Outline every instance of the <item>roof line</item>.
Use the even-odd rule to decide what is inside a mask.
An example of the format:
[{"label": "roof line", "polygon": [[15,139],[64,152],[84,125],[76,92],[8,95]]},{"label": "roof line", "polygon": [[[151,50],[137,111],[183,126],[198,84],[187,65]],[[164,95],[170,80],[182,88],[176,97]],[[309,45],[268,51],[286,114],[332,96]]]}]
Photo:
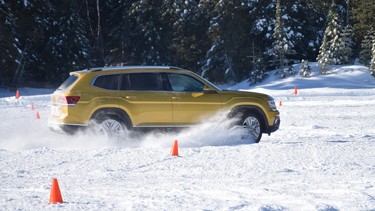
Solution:
[{"label": "roof line", "polygon": [[88,68],[81,71],[85,71],[92,72],[99,71],[115,70],[130,69],[175,69],[184,70],[183,68],[171,66],[143,66],[139,65],[141,66],[116,66],[104,67],[100,67]]}]

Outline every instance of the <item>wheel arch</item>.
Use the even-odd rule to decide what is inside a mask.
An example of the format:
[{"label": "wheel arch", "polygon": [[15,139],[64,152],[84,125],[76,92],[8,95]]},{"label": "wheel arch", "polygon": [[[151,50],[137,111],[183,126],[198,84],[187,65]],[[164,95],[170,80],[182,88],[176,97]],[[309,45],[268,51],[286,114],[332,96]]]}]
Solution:
[{"label": "wheel arch", "polygon": [[231,109],[231,110],[228,115],[231,119],[232,118],[240,114],[251,113],[257,115],[258,119],[259,118],[261,125],[261,132],[270,134],[270,131],[266,115],[262,109],[256,106],[250,105],[240,105],[242,106],[237,106]]},{"label": "wheel arch", "polygon": [[103,108],[96,110],[91,116],[90,121],[106,115],[109,116],[114,116],[118,117],[122,120],[123,120],[127,127],[131,128],[133,127],[132,122],[129,116],[124,110],[117,108]]}]

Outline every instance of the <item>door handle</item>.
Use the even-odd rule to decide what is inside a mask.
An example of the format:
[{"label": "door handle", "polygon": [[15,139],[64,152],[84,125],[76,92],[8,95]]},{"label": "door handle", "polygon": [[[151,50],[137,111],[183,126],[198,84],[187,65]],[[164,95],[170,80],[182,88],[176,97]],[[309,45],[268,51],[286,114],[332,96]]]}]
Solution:
[{"label": "door handle", "polygon": [[136,99],[136,96],[124,96],[126,97],[122,97],[129,100]]},{"label": "door handle", "polygon": [[180,100],[182,98],[174,96],[170,99],[175,100]]}]

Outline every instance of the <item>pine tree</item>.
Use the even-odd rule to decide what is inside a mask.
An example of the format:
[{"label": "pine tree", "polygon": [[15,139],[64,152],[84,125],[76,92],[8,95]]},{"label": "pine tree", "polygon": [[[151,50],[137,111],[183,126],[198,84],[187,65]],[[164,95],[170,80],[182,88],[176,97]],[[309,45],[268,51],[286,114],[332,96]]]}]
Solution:
[{"label": "pine tree", "polygon": [[337,52],[338,58],[341,64],[353,64],[354,60],[353,55],[353,51],[354,43],[352,39],[353,35],[353,30],[351,26],[349,25],[345,27],[340,36],[339,45]]},{"label": "pine tree", "polygon": [[373,40],[372,49],[372,55],[370,65],[370,67],[371,74],[374,78],[375,76],[375,39]]},{"label": "pine tree", "polygon": [[253,85],[259,82],[262,82],[268,75],[266,74],[267,68],[266,63],[264,59],[264,55],[263,55],[261,50],[258,45],[255,44],[255,40],[252,41],[251,50],[252,48],[251,63],[253,64],[253,68],[249,71],[248,77],[248,81],[250,85]]},{"label": "pine tree", "polygon": [[289,60],[294,60],[299,61],[302,59],[315,60],[318,52],[320,44],[318,38],[322,36],[321,27],[324,23],[325,19],[321,17],[321,14],[314,8],[308,5],[306,0],[295,0],[293,1],[283,1],[284,9],[283,16],[284,28],[288,38],[288,40],[291,44],[291,49],[293,50],[290,54],[286,55]]},{"label": "pine tree", "polygon": [[262,82],[268,76],[266,73],[266,65],[262,57],[256,57],[256,60],[254,61],[254,65],[253,69],[249,71],[248,81],[250,85],[254,85],[259,82]]},{"label": "pine tree", "polygon": [[9,1],[9,6],[14,13],[15,19],[14,25],[16,33],[15,37],[18,41],[17,46],[18,50],[22,55],[23,60],[19,62],[19,71],[12,80],[12,84],[20,84],[26,86],[38,86],[59,84],[67,77],[68,72],[76,70],[89,65],[88,60],[88,55],[90,55],[83,25],[83,21],[78,14],[79,7],[74,0],[68,0],[63,2],[47,0],[25,1],[21,0]]},{"label": "pine tree", "polygon": [[361,49],[360,53],[359,60],[362,64],[368,66],[370,62],[372,53],[371,51],[374,39],[375,39],[375,31],[374,29],[370,29],[366,34],[364,37],[364,38],[361,43]]},{"label": "pine tree", "polygon": [[51,61],[46,46],[46,40],[49,36],[44,32],[48,31],[49,15],[52,8],[50,2],[46,0],[28,1],[16,0],[8,2],[15,16],[15,29],[17,34],[16,36],[19,41],[19,45],[18,47],[23,53],[23,61],[21,61],[20,66],[21,71],[12,81],[12,85],[18,84],[32,86],[40,86],[40,84],[47,81],[47,75],[52,73],[50,69],[45,65]]},{"label": "pine tree", "polygon": [[375,1],[373,0],[351,0],[352,9],[351,18],[352,16],[353,27],[355,35],[356,41],[357,39],[360,43],[363,39],[365,39],[366,34],[373,28],[375,28],[375,16],[372,14],[375,14]]},{"label": "pine tree", "polygon": [[10,83],[15,75],[17,64],[21,62],[20,57],[21,55],[19,51],[22,51],[18,48],[19,42],[16,35],[15,27],[15,19],[14,15],[10,9],[5,3],[0,1],[0,86],[10,86]]},{"label": "pine tree", "polygon": [[113,3],[113,11],[109,17],[111,21],[107,21],[110,28],[108,36],[108,42],[107,44],[108,50],[107,54],[109,55],[110,59],[109,65],[123,65],[140,63],[135,51],[138,42],[134,42],[137,38],[132,27],[133,20],[132,20],[130,15],[131,13],[132,4],[135,3],[135,0],[120,0]]},{"label": "pine tree", "polygon": [[284,30],[284,26],[281,13],[282,13],[281,8],[281,0],[277,0],[276,7],[276,23],[273,35],[274,42],[273,47],[273,54],[275,58],[275,61],[278,67],[280,68],[279,73],[280,77],[283,78],[285,77],[287,73],[285,69],[284,68],[289,62],[286,56],[286,55],[291,53],[292,49],[292,45],[288,40],[287,36]]},{"label": "pine tree", "polygon": [[47,73],[47,81],[63,81],[67,77],[69,72],[85,68],[90,66],[88,62],[91,51],[89,41],[85,35],[84,24],[82,19],[77,12],[80,9],[75,0],[66,0],[63,2],[58,1],[51,3],[51,11],[48,15],[48,23],[46,23],[47,28],[45,30],[46,38],[46,52],[48,55],[43,56],[50,61],[46,66],[49,70],[55,70]]},{"label": "pine tree", "polygon": [[328,24],[325,30],[322,44],[320,48],[319,54],[317,58],[318,65],[320,66],[322,74],[326,74],[328,69],[327,68],[328,65],[340,64],[341,60],[340,62],[338,55],[339,44],[340,36],[339,38],[340,30],[340,26],[338,22],[338,20],[337,5],[333,1],[328,14]]},{"label": "pine tree", "polygon": [[323,38],[322,45],[321,43],[319,54],[317,58],[317,62],[320,69],[321,74],[327,74],[328,68],[328,64],[332,63],[331,62],[329,47],[328,45],[326,33]]},{"label": "pine tree", "polygon": [[132,4],[130,12],[130,18],[132,22],[132,28],[134,47],[134,53],[137,60],[136,63],[140,64],[155,65],[160,65],[165,63],[166,59],[162,57],[167,54],[165,54],[166,46],[170,46],[165,42],[169,41],[166,39],[165,33],[169,33],[170,29],[162,22],[161,17],[161,13],[163,4],[163,0],[140,0]]},{"label": "pine tree", "polygon": [[[249,57],[251,54],[250,36],[249,35],[250,27],[248,23],[249,19],[249,7],[242,0],[228,1],[223,1],[219,0],[215,5],[208,32],[211,43],[211,47],[207,53],[204,63],[204,73],[213,72],[222,72],[224,81],[220,82],[226,82],[230,81],[239,82],[248,76],[248,71],[252,68],[253,64],[249,62]],[[226,69],[222,67],[227,67]]]},{"label": "pine tree", "polygon": [[177,17],[173,24],[173,41],[171,47],[173,54],[171,59],[173,64],[195,71],[199,71],[201,66],[200,62],[207,52],[209,43],[206,35],[206,31],[208,27],[209,23],[209,19],[207,15],[201,10],[199,8],[197,1],[193,0],[187,0],[185,1],[175,1],[173,4],[173,16]]},{"label": "pine tree", "polygon": [[311,75],[312,70],[308,62],[308,60],[302,60],[301,63],[301,68],[299,72],[299,75],[302,77],[310,77]]}]

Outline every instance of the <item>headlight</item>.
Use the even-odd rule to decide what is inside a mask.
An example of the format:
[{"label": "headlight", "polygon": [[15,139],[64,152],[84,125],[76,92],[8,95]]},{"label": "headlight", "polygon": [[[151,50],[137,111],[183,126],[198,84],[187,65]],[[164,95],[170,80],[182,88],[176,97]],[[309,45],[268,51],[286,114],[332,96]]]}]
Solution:
[{"label": "headlight", "polygon": [[269,105],[269,107],[271,110],[276,111],[277,110],[275,102],[273,98],[269,97],[267,101]]}]

